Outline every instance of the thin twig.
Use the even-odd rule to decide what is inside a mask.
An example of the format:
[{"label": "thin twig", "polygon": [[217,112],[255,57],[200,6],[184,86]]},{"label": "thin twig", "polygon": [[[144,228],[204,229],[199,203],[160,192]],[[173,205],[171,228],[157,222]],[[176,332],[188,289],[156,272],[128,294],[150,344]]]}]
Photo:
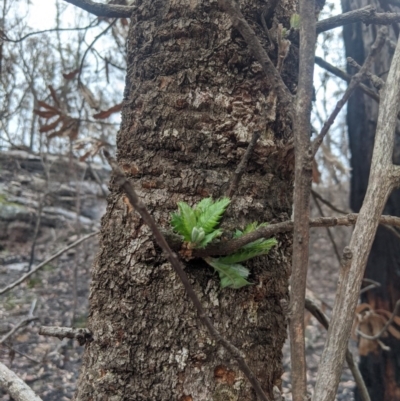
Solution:
[{"label": "thin twig", "polygon": [[42,399],[36,395],[26,383],[17,376],[14,372],[7,368],[4,364],[0,362],[0,387],[7,391],[10,396],[16,401],[42,401]]},{"label": "thin twig", "polygon": [[393,311],[391,316],[380,331],[380,332],[372,336],[370,336],[364,333],[359,330],[356,331],[357,334],[364,338],[368,340],[377,340],[387,331],[388,327],[392,324],[400,309],[400,298],[396,303]]},{"label": "thin twig", "polygon": [[115,185],[123,190],[132,206],[140,215],[144,221],[150,228],[158,244],[165,253],[174,270],[179,277],[190,299],[198,312],[199,318],[207,328],[211,336],[227,350],[236,361],[240,369],[248,379],[257,395],[260,400],[269,401],[269,399],[262,389],[259,382],[247,364],[241,351],[232,344],[221,335],[214,326],[190,283],[183,266],[179,260],[176,254],[172,251],[163,235],[145,206],[136,193],[133,186],[127,179],[125,175],[116,162],[105,148],[103,152],[113,171]]},{"label": "thin twig", "polygon": [[105,33],[119,20],[115,19],[108,25],[108,27],[98,34],[93,40],[87,48],[84,53],[79,67],[79,72],[77,81],[79,86],[81,83],[81,76],[83,68],[84,62],[86,56],[89,51],[99,38],[105,34]]},{"label": "thin twig", "polygon": [[341,99],[337,103],[333,111],[326,122],[318,135],[313,142],[313,155],[314,157],[324,138],[328,132],[336,118],[339,113],[356,88],[361,82],[370,68],[374,59],[384,44],[387,33],[387,27],[381,27],[378,31],[375,41],[371,47],[371,50],[359,72],[356,73],[352,78],[349,85]]},{"label": "thin twig", "polygon": [[136,10],[136,6],[127,6],[111,4],[107,4],[97,3],[90,0],[63,0],[78,7],[86,11],[99,17],[114,18],[131,18],[132,12]]},{"label": "thin twig", "polygon": [[[315,57],[315,62],[317,65],[338,77],[347,82],[350,82],[352,78],[353,77],[340,69],[334,66],[323,59],[319,57]],[[379,103],[379,94],[374,91],[362,83],[360,83],[359,88],[367,95]]]},{"label": "thin twig", "polygon": [[236,169],[232,178],[230,186],[227,192],[226,191],[226,196],[230,198],[233,196],[237,189],[242,176],[246,168],[258,140],[260,136],[260,132],[254,132],[245,153]]},{"label": "thin twig", "polygon": [[85,236],[76,241],[70,245],[62,249],[58,252],[46,260],[35,267],[29,272],[24,275],[17,280],[0,290],[0,295],[4,294],[24,281],[33,274],[37,272],[38,270],[46,265],[66,252],[71,249],[90,238],[98,234],[100,231],[96,231]]},{"label": "thin twig", "polygon": [[40,319],[37,317],[28,317],[22,320],[11,330],[0,339],[0,344],[2,344],[9,338],[17,331],[22,327],[26,325],[31,322]]},{"label": "thin twig", "polygon": [[17,39],[12,39],[7,36],[3,31],[0,32],[1,38],[1,39],[5,41],[14,43],[18,43],[31,36],[44,33],[50,32],[61,31],[61,32],[66,31],[73,31],[86,30],[94,27],[98,25],[99,21],[97,18],[95,20],[91,22],[88,26],[84,27],[68,28],[55,28],[38,31],[31,32]]},{"label": "thin twig", "polygon": [[334,211],[338,212],[338,213],[346,215],[350,212],[340,209],[334,205],[320,194],[314,190],[312,189],[311,188],[311,193],[315,198],[319,200],[324,204]]},{"label": "thin twig", "polygon": [[[384,83],[384,80],[377,76],[378,75],[373,74],[369,71],[366,71],[366,76],[374,86],[377,90],[379,90],[383,87]],[[347,60],[350,65],[356,68],[359,70],[362,68],[353,58],[349,57],[348,56]]]},{"label": "thin twig", "polygon": [[[326,230],[329,238],[332,244],[333,249],[339,263],[341,258],[337,245],[335,241],[332,233],[329,227],[326,227]],[[321,217],[325,217],[322,209],[320,205],[317,197],[315,196],[314,191],[311,191],[312,196],[315,204],[321,216]]]},{"label": "thin twig", "polygon": [[[193,250],[193,257],[197,257],[220,256],[232,254],[244,246],[261,238],[267,239],[277,234],[293,231],[293,221],[289,220],[282,222],[268,225],[260,228],[250,233],[244,235],[239,238],[210,245],[204,249]],[[310,218],[309,227],[323,227],[346,226],[353,226],[357,223],[358,214],[347,214],[349,215],[338,217],[323,217],[311,219]],[[400,217],[394,216],[382,215],[379,220],[379,224],[400,227]]]},{"label": "thin twig", "polygon": [[27,359],[32,362],[36,364],[40,364],[42,362],[38,360],[33,358],[26,354],[9,345],[10,344],[3,344],[1,345],[6,347],[13,352],[14,352],[19,355],[26,358]]},{"label": "thin twig", "polygon": [[[362,401],[371,401],[368,392],[367,388],[360,372],[357,365],[354,363],[354,359],[351,352],[347,347],[346,356],[346,361],[348,366],[352,373],[359,391]],[[329,320],[320,308],[310,299],[306,298],[305,301],[305,307],[318,321],[327,331],[329,327]]]}]

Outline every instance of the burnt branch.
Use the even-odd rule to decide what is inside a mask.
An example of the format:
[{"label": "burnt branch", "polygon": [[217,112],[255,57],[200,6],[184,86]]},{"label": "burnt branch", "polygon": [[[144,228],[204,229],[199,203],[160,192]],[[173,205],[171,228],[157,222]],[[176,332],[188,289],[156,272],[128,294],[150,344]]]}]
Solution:
[{"label": "burnt branch", "polygon": [[313,142],[313,155],[314,157],[324,138],[328,132],[340,111],[346,103],[357,87],[365,77],[367,72],[370,68],[374,59],[381,49],[385,42],[387,31],[387,27],[381,27],[378,31],[377,36],[375,41],[371,47],[371,50],[365,61],[363,65],[360,69],[352,78],[349,85],[341,99],[337,103],[333,111],[326,122],[318,135]]},{"label": "burnt branch", "polygon": [[66,252],[71,249],[90,238],[98,234],[100,231],[96,231],[85,236],[76,241],[70,245],[62,249],[58,252],[46,260],[35,267],[29,272],[24,275],[17,280],[5,287],[0,290],[0,295],[4,294],[18,285],[24,281],[33,274],[46,265]]},{"label": "burnt branch", "polygon": [[259,382],[247,364],[241,351],[222,336],[214,326],[203,307],[198,297],[190,283],[183,266],[176,255],[171,249],[162,233],[149,213],[146,207],[139,198],[134,188],[116,162],[111,156],[107,150],[102,150],[113,171],[114,179],[114,183],[119,189],[123,190],[132,206],[150,228],[157,243],[165,253],[175,272],[180,279],[189,297],[197,311],[199,318],[208,330],[210,335],[229,352],[236,361],[240,370],[243,372],[251,384],[259,399],[263,401],[270,401],[262,389]]},{"label": "burnt branch", "polygon": [[350,212],[342,210],[338,208],[330,202],[317,192],[313,190],[311,190],[311,194],[317,199],[327,206],[332,210],[337,212],[341,214],[347,214]]},{"label": "burnt branch", "polygon": [[326,31],[345,25],[358,22],[362,22],[366,24],[389,25],[400,21],[400,13],[377,13],[375,7],[371,6],[367,6],[356,10],[345,13],[319,21],[316,26],[317,33],[320,33]]},{"label": "burnt branch", "polygon": [[287,106],[290,111],[292,108],[292,101],[293,97],[283,81],[281,76],[258,39],[253,29],[249,26],[236,2],[231,0],[218,0],[218,3],[221,9],[228,14],[234,27],[238,30],[246,42],[253,56],[261,65],[264,72],[270,81],[282,104]]},{"label": "burnt branch", "polygon": [[[340,69],[336,67],[319,57],[315,57],[315,63],[322,68],[323,68],[329,72],[347,82],[350,82],[352,78],[353,77]],[[359,87],[364,93],[378,102],[379,102],[379,94],[378,94],[365,85],[361,83]]]},{"label": "burnt branch", "polygon": [[255,132],[252,137],[244,155],[243,155],[242,159],[236,169],[232,178],[230,186],[226,194],[227,197],[231,198],[237,190],[240,181],[242,176],[245,171],[251,156],[252,155],[257,142],[260,137],[260,132]]},{"label": "burnt branch", "polygon": [[41,326],[39,330],[39,335],[55,337],[59,338],[61,340],[65,338],[76,339],[81,346],[89,342],[93,341],[93,337],[91,332],[89,329],[85,328],[58,327],[55,326]]},{"label": "burnt branch", "polygon": [[134,6],[128,6],[108,4],[97,3],[90,0],[63,0],[78,7],[86,11],[99,17],[114,18],[130,18],[133,12],[137,8]]}]

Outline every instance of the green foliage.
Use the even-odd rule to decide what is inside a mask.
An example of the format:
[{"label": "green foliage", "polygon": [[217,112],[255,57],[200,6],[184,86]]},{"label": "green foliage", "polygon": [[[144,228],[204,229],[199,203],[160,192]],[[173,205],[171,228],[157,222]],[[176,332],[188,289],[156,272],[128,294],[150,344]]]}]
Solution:
[{"label": "green foliage", "polygon": [[[214,202],[211,198],[205,198],[192,208],[187,203],[183,202],[178,203],[179,212],[172,214],[171,224],[175,231],[182,235],[185,241],[189,243],[189,248],[196,249],[203,248],[222,234],[222,230],[218,229],[217,227],[222,216],[230,202],[229,198],[223,198]],[[250,284],[247,280],[249,274],[249,270],[239,263],[255,257],[267,254],[272,247],[277,244],[277,240],[273,238],[265,240],[261,238],[244,246],[233,254],[217,258],[206,258],[205,261],[215,269],[219,275],[222,288],[228,287],[237,289]],[[267,223],[259,224],[255,222],[246,226],[244,230],[236,230],[234,234],[234,238],[238,238],[259,228],[267,225]]]},{"label": "green foliage", "polygon": [[292,15],[290,19],[290,27],[294,29],[300,29],[300,15],[296,13]]},{"label": "green foliage", "polygon": [[229,198],[223,198],[220,200],[214,202],[211,198],[205,198],[192,209],[186,202],[178,202],[179,213],[173,213],[172,215],[171,224],[175,231],[182,235],[185,241],[189,243],[192,248],[203,248],[214,239],[221,235],[222,231],[216,228],[222,216],[230,202]]}]

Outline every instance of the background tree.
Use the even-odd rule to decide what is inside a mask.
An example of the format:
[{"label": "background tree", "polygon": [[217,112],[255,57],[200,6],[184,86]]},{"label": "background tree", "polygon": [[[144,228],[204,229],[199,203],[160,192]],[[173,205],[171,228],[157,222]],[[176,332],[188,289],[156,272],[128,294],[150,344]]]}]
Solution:
[{"label": "background tree", "polygon": [[[347,119],[351,157],[351,184],[350,207],[355,212],[359,212],[364,198],[368,180],[378,113],[378,103],[358,89],[348,102]],[[380,227],[377,232],[365,273],[365,277],[379,282],[381,286],[365,293],[362,297],[362,301],[370,304],[373,309],[383,309],[391,313],[397,301],[400,297],[400,262],[399,253],[400,249],[399,234],[395,229]],[[378,344],[371,348],[365,348],[365,342],[361,341],[360,357],[360,368],[371,395],[371,399],[388,401],[400,400],[400,361],[398,357],[400,350],[400,342],[390,335],[382,341],[390,347],[390,351],[382,349]],[[360,64],[364,62],[368,49],[376,34],[376,26],[358,23],[345,26],[343,31],[346,53],[346,57],[351,57]],[[394,49],[390,42],[387,42],[382,51],[381,56],[375,59],[371,72],[381,78],[386,79]],[[400,190],[394,190],[386,205],[384,213],[399,216],[400,210]],[[372,4],[361,0],[354,2],[342,1],[343,13]],[[399,164],[400,158],[399,131],[397,131],[394,158],[394,163]],[[393,7],[390,2],[372,2],[376,7],[390,12]],[[394,23],[390,28],[390,36],[392,40],[397,41],[399,31],[398,24]],[[357,71],[349,65],[348,72],[353,74]]]}]

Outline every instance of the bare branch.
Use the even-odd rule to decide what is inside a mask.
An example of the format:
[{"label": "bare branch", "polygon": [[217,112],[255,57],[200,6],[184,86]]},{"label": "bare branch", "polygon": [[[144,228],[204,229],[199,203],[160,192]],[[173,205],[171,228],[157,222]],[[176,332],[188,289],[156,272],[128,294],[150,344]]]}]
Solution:
[{"label": "bare branch", "polygon": [[39,319],[38,317],[34,317],[30,316],[22,320],[11,330],[0,339],[0,344],[2,344],[9,338],[18,330],[26,325],[31,322]]},{"label": "bare branch", "polygon": [[259,399],[263,401],[269,401],[269,397],[263,391],[259,382],[247,364],[241,351],[232,344],[221,335],[214,326],[203,307],[198,297],[192,287],[182,265],[177,256],[170,248],[165,238],[156,224],[154,220],[143,203],[138,197],[134,188],[116,162],[110,155],[107,150],[103,150],[103,152],[113,170],[115,181],[115,185],[123,190],[132,206],[140,215],[144,221],[150,228],[158,244],[165,253],[174,270],[179,277],[190,299],[198,312],[199,318],[208,330],[210,335],[227,350],[236,361],[239,367],[251,384]]},{"label": "bare branch", "polygon": [[99,17],[114,18],[130,18],[132,13],[136,8],[136,6],[128,6],[108,4],[97,3],[90,0],[63,0],[78,7],[86,11]]},{"label": "bare branch", "polygon": [[[210,245],[204,249],[193,250],[193,257],[197,257],[220,256],[232,254],[244,246],[261,238],[267,239],[277,234],[293,231],[293,221],[289,220],[283,222],[277,223],[262,227],[250,233],[244,235],[239,238]],[[358,216],[358,214],[350,214],[340,217],[323,217],[311,219],[309,223],[309,227],[323,227],[346,226],[352,226],[356,224]],[[382,215],[379,220],[379,224],[400,227],[400,217],[384,215]],[[176,241],[174,241],[174,248],[178,249],[178,245]]]},{"label": "bare branch", "polygon": [[304,401],[307,393],[304,320],[304,302],[306,291],[306,282],[309,252],[310,195],[312,179],[312,154],[310,138],[311,126],[310,122],[311,106],[313,95],[313,80],[316,34],[315,0],[299,0],[300,26],[299,73],[293,129],[295,158],[295,174],[293,204],[294,211],[293,216],[293,245],[290,302],[291,317],[289,323],[292,375],[292,393],[293,401]]},{"label": "bare branch", "polygon": [[33,274],[37,272],[38,270],[46,265],[66,252],[71,249],[90,238],[98,234],[100,231],[96,231],[85,236],[76,241],[70,245],[62,249],[58,252],[46,260],[35,267],[29,272],[24,275],[17,280],[0,290],[0,295],[4,294],[24,281]]},{"label": "bare branch", "polygon": [[31,36],[44,33],[50,32],[77,31],[82,30],[86,30],[94,27],[98,25],[99,22],[97,18],[88,25],[89,26],[84,27],[68,28],[55,28],[38,31],[30,32],[23,36],[17,39],[13,39],[8,37],[4,32],[0,31],[0,33],[1,39],[7,42],[18,43]]},{"label": "bare branch", "polygon": [[4,389],[15,401],[42,401],[42,399],[36,395],[28,385],[22,380],[12,371],[6,367],[3,363],[0,362],[0,387]]},{"label": "bare branch", "polygon": [[56,337],[62,340],[63,338],[76,339],[81,346],[88,342],[91,342],[93,339],[92,334],[89,329],[85,328],[58,327],[52,326],[41,326],[39,330],[39,335]]},{"label": "bare branch", "polygon": [[[340,69],[332,65],[321,58],[319,57],[315,57],[315,63],[329,72],[348,82],[350,82],[352,78],[353,77]],[[378,94],[365,85],[361,83],[359,87],[363,92],[375,100],[379,103],[379,94]]]},{"label": "bare branch", "polygon": [[[341,214],[348,214],[348,212],[340,209],[338,208],[326,199],[320,194],[312,189],[311,188],[311,193],[315,198],[319,200],[324,204],[334,211],[335,211]],[[324,217],[323,214],[322,216]]]},{"label": "bare branch", "polygon": [[356,10],[345,13],[319,21],[316,26],[317,32],[318,34],[322,32],[336,28],[345,25],[357,22],[362,22],[366,24],[390,25],[396,22],[400,22],[400,13],[376,13],[375,7],[371,6],[367,6]]},{"label": "bare branch", "polygon": [[[357,365],[355,364],[353,356],[350,350],[347,347],[346,354],[346,361],[350,370],[351,370],[361,397],[362,401],[371,401],[367,388],[360,372]],[[306,297],[305,302],[305,306],[308,311],[317,319],[327,331],[329,327],[329,322],[327,317],[315,303]]]},{"label": "bare branch", "polygon": [[264,72],[272,84],[282,104],[287,106],[290,111],[293,97],[283,81],[279,73],[272,62],[264,48],[263,48],[254,31],[249,25],[245,19],[241,11],[235,1],[229,0],[218,0],[220,8],[230,16],[233,26],[240,32],[247,44],[253,56],[261,65]]},{"label": "bare branch", "polygon": [[328,132],[340,111],[346,103],[358,85],[359,85],[366,75],[366,73],[370,68],[374,59],[381,49],[384,44],[387,33],[387,27],[381,27],[378,31],[376,39],[372,46],[369,54],[359,72],[356,73],[352,78],[349,85],[341,99],[337,103],[333,111],[326,122],[318,135],[313,142],[313,155],[314,157],[324,138]]}]

